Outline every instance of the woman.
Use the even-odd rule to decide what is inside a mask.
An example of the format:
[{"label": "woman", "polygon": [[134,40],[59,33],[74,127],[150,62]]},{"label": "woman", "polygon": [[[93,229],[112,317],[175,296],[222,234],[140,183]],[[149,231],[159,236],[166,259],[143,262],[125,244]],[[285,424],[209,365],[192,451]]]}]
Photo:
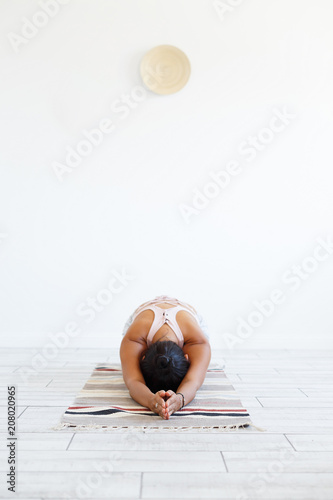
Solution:
[{"label": "woman", "polygon": [[139,306],[129,318],[124,328],[120,351],[120,355],[124,380],[132,398],[143,406],[158,414],[164,419],[169,419],[171,415],[193,400],[197,391],[203,383],[211,358],[211,351],[208,334],[202,318],[193,307],[174,298],[163,295]]}]

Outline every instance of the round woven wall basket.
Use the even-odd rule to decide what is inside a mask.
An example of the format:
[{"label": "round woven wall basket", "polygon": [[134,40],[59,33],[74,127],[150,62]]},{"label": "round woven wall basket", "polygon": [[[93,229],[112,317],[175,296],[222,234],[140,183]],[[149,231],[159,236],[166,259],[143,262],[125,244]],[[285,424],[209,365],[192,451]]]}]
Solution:
[{"label": "round woven wall basket", "polygon": [[172,94],[179,91],[185,86],[190,76],[191,68],[189,60],[185,53],[176,47],[169,45],[160,45],[147,52],[141,61],[140,70],[141,76],[146,87],[157,94],[164,95]]}]

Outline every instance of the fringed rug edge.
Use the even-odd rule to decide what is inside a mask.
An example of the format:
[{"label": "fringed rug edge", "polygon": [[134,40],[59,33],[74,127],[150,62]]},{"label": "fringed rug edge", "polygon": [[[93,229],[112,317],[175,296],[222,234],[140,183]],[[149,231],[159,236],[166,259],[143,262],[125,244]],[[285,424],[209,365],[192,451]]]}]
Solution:
[{"label": "fringed rug edge", "polygon": [[140,426],[108,426],[95,424],[79,425],[63,422],[51,428],[51,430],[58,431],[72,428],[73,432],[80,431],[102,430],[107,431],[109,430],[117,432],[140,432],[144,431],[145,433],[165,431],[172,432],[225,432],[237,430],[243,428],[251,427],[263,433],[266,430],[255,426],[252,422],[241,423],[228,425],[210,426],[172,426],[168,427]]}]

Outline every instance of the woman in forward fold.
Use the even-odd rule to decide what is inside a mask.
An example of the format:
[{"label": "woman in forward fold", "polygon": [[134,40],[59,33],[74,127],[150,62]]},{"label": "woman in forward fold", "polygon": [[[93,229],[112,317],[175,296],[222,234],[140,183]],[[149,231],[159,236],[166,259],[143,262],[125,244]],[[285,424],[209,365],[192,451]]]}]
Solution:
[{"label": "woman in forward fold", "polygon": [[124,328],[120,351],[120,355],[124,380],[131,397],[141,405],[160,415],[164,419],[169,419],[171,415],[193,400],[197,391],[203,383],[211,358],[211,351],[208,334],[202,317],[193,307],[174,298],[163,295],[139,306],[129,318]]}]

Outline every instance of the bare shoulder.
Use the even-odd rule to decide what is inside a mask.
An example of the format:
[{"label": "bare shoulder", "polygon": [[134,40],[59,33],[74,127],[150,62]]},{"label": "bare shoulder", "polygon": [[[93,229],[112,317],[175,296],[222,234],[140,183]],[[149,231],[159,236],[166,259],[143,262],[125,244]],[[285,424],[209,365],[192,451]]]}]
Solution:
[{"label": "bare shoulder", "polygon": [[177,318],[178,322],[183,334],[184,340],[184,345],[195,344],[208,344],[209,346],[209,341],[204,333],[200,327],[196,319],[189,313],[185,311],[180,311],[177,314]]},{"label": "bare shoulder", "polygon": [[131,324],[123,338],[123,339],[132,341],[139,342],[146,344],[146,339],[152,320],[153,316],[153,312],[150,310],[146,310],[139,314]]}]

